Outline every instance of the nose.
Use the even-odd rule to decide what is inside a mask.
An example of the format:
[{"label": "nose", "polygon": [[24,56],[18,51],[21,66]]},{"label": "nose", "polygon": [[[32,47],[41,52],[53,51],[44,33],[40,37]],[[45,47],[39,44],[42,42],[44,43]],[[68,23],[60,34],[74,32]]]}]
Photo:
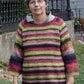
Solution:
[{"label": "nose", "polygon": [[39,5],[39,3],[37,2],[35,2],[35,6]]}]

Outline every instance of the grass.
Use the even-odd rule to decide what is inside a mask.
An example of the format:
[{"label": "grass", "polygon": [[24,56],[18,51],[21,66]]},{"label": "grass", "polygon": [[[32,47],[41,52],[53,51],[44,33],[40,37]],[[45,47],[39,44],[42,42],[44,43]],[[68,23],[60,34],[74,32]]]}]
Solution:
[{"label": "grass", "polygon": [[84,45],[80,44],[76,42],[73,42],[73,44],[76,55],[78,61],[79,67],[79,76],[75,77],[75,84],[84,84]]},{"label": "grass", "polygon": [[[9,79],[6,79],[0,78],[0,84],[13,84],[13,82],[8,80]],[[21,81],[18,81],[18,84],[21,84]]]},{"label": "grass", "polygon": [[[73,46],[75,51],[78,62],[79,66],[79,76],[76,76],[75,79],[75,84],[84,84],[84,45],[80,44],[76,42],[73,42]],[[13,84],[12,81],[7,80],[9,79],[4,79],[0,78],[0,84]],[[6,66],[9,64],[7,63],[8,64],[0,62],[1,67],[0,65],[0,67],[4,68],[4,70],[6,70]],[[18,84],[21,84],[21,81],[18,81]],[[2,64],[2,65],[1,66],[1,64]]]},{"label": "grass", "polygon": [[8,62],[9,61],[4,61],[0,60],[0,68],[3,68],[5,72],[7,70]]}]

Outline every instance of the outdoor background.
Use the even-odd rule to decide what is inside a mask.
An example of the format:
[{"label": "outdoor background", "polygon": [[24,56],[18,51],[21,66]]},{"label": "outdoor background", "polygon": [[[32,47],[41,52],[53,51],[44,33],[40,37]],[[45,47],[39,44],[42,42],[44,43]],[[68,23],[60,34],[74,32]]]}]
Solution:
[{"label": "outdoor background", "polygon": [[[9,62],[9,58],[12,52],[13,47],[15,39],[16,32],[18,25],[19,22],[25,17],[28,12],[29,14],[29,11],[25,5],[24,0],[5,0],[0,0],[0,17],[1,15],[2,19],[0,19],[0,84],[13,84],[12,81],[13,81],[12,76],[9,75],[7,71],[7,67]],[[75,79],[75,84],[84,84],[84,0],[70,0],[70,9],[67,13],[66,10],[67,5],[66,1],[68,0],[50,0],[53,1],[62,1],[62,5],[64,6],[60,7],[59,5],[57,6],[56,7],[56,3],[53,2],[53,7],[56,8],[63,8],[59,10],[63,11],[61,12],[63,13],[60,15],[64,16],[62,14],[68,14],[71,10],[71,14],[70,18],[68,17],[66,17],[63,19],[68,18],[68,19],[64,21],[67,23],[68,29],[69,29],[71,38],[73,45],[75,51],[79,66],[79,76],[76,76]],[[18,79],[18,84],[21,84],[21,74],[20,77]],[[56,9],[58,15],[60,14],[58,9]],[[53,9],[51,8],[52,4],[50,2],[51,6],[49,8]],[[16,1],[18,2],[16,5]],[[8,1],[10,2],[8,3],[7,1]],[[18,9],[15,8],[17,7]],[[60,2],[58,3],[60,4]]]}]

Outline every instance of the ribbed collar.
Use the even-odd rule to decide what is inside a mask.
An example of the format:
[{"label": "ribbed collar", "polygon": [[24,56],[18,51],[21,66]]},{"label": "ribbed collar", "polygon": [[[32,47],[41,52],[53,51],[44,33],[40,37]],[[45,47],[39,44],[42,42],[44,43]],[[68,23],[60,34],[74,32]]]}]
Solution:
[{"label": "ribbed collar", "polygon": [[[32,18],[32,14],[27,14],[26,19],[27,22],[30,22],[36,24],[38,23]],[[42,23],[46,23],[51,21],[56,17],[50,13],[52,12],[49,12],[48,14],[48,18]]]}]

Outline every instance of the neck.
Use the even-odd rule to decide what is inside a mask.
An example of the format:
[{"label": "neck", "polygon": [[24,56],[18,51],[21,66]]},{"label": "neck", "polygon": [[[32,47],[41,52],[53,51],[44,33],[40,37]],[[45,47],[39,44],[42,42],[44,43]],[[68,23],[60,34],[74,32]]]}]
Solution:
[{"label": "neck", "polygon": [[47,17],[46,13],[43,15],[33,15],[33,19],[39,24],[41,24],[46,20],[48,16]]}]

